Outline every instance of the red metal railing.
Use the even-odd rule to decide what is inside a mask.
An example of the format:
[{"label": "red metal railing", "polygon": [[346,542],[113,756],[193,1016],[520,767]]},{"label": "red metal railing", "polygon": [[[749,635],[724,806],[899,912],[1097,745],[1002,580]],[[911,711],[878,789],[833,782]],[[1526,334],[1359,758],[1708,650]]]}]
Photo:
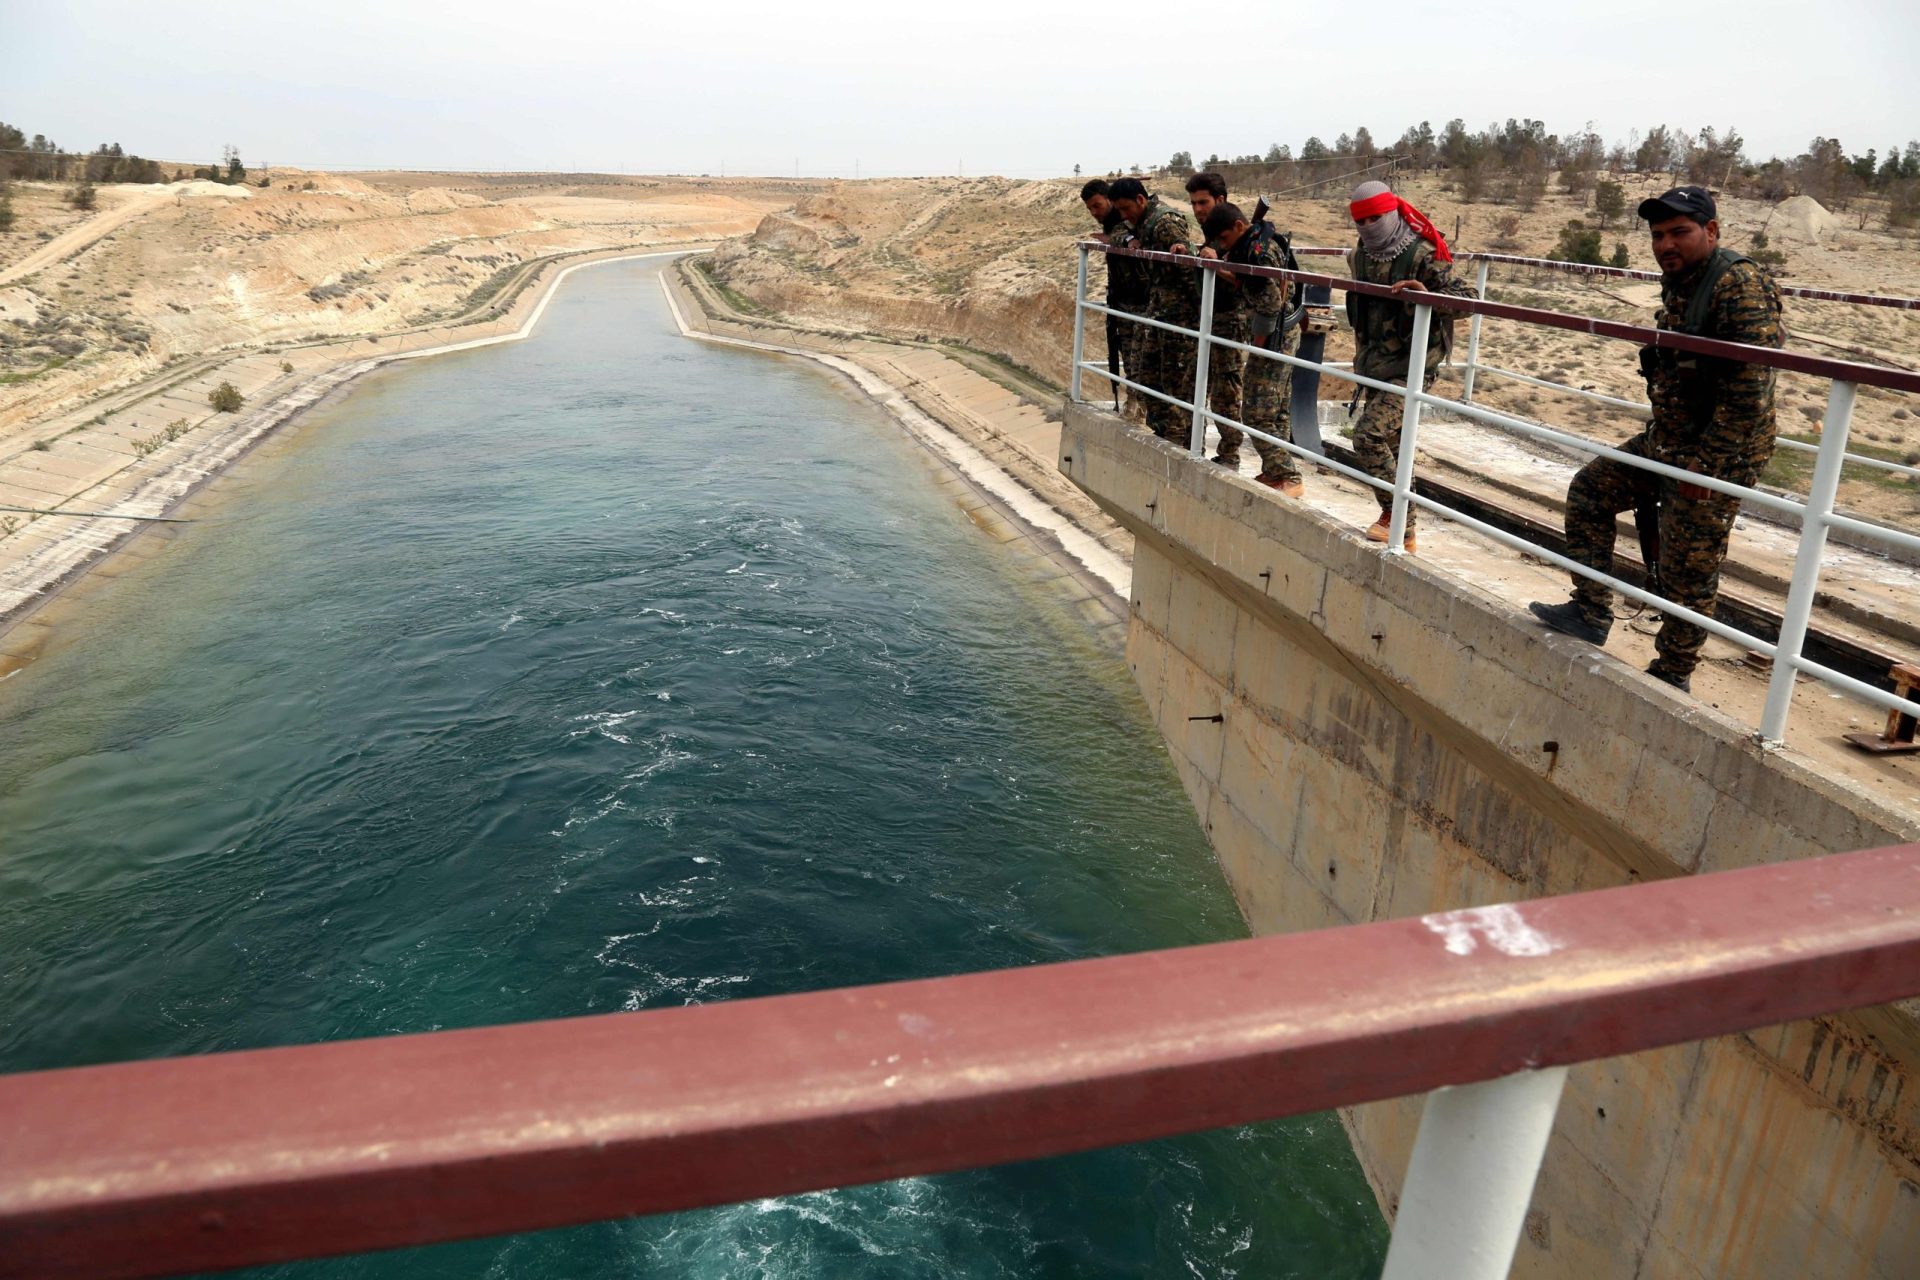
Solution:
[{"label": "red metal railing", "polygon": [[1382,1099],[1639,1050],[1920,994],[1920,844],[1415,919],[1017,970],[633,1014],[0,1076],[0,1277],[158,1276],[556,1226],[1025,1159]]}]

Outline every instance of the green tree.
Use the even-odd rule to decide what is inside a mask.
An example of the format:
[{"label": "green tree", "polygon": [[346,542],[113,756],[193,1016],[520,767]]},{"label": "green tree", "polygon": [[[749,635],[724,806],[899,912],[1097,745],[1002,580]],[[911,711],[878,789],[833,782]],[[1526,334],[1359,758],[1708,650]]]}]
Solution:
[{"label": "green tree", "polygon": [[220,385],[210,392],[208,397],[209,403],[215,411],[227,413],[237,412],[244,403],[244,398],[239,390],[229,381],[223,381]]},{"label": "green tree", "polygon": [[1588,229],[1580,220],[1570,220],[1561,231],[1555,249],[1549,256],[1556,260],[1593,265],[1602,265],[1601,248],[1601,235],[1598,230]]},{"label": "green tree", "polygon": [[1622,242],[1616,242],[1610,262],[1611,266],[1624,269],[1630,267],[1630,257],[1627,245]]},{"label": "green tree", "polygon": [[223,149],[224,181],[230,185],[238,185],[243,182],[246,176],[246,170],[241,161],[238,150],[233,144],[229,144]]},{"label": "green tree", "polygon": [[1189,173],[1193,171],[1193,160],[1189,151],[1182,150],[1174,152],[1168,163],[1169,170],[1178,173]]},{"label": "green tree", "polygon": [[16,217],[10,192],[5,189],[4,183],[0,183],[0,232],[7,232],[13,229]]},{"label": "green tree", "polygon": [[22,130],[0,121],[0,181],[8,178],[18,169],[25,168],[25,157],[17,154],[26,148],[26,138]]},{"label": "green tree", "polygon": [[1621,215],[1625,208],[1624,189],[1620,183],[1610,180],[1599,180],[1594,187],[1593,205],[1602,228],[1608,227],[1613,219]]},{"label": "green tree", "polygon": [[97,206],[97,193],[94,184],[90,181],[83,179],[72,188],[67,197],[67,201],[74,209],[82,211],[93,211]]},{"label": "green tree", "polygon": [[1270,145],[1265,155],[1265,162],[1272,164],[1284,163],[1292,159],[1290,147],[1276,142]]},{"label": "green tree", "polygon": [[1326,158],[1330,153],[1325,143],[1315,135],[1307,139],[1302,148],[1299,158],[1304,161],[1312,161]]}]

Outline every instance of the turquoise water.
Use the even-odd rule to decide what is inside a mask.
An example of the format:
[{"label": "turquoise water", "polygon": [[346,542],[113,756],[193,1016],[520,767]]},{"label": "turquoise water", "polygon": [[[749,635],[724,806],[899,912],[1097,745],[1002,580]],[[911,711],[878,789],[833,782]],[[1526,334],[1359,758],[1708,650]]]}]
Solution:
[{"label": "turquoise water", "polygon": [[[64,644],[0,686],[0,1071],[679,1005],[1195,943],[1241,935],[1242,925],[1125,670],[1028,563],[980,536],[889,419],[817,366],[683,340],[671,329],[650,262],[576,273],[528,342],[417,362],[372,376],[247,466],[165,551],[81,605]],[[289,1276],[711,1277],[1366,1276],[1377,1274],[1385,1233],[1336,1121],[1319,1116],[1008,1167],[689,1213],[274,1269]]]}]

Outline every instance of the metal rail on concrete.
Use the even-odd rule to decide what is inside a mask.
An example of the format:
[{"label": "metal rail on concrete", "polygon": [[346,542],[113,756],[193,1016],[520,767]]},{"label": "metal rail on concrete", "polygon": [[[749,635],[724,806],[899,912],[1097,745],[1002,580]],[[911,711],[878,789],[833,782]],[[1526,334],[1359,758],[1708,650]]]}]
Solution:
[{"label": "metal rail on concrete", "polygon": [[1409,1170],[1386,1274],[1393,1280],[1493,1280],[1510,1262],[1566,1066],[1920,994],[1920,845],[1909,845],[1368,925],[913,982],[568,1020],[0,1076],[0,1277],[129,1277],[174,1274],[535,1229],[1022,1160],[1432,1091]]},{"label": "metal rail on concrete", "polygon": [[[1192,413],[1191,450],[1198,459],[1205,456],[1207,422],[1226,425],[1393,496],[1387,552],[1402,555],[1411,507],[1425,508],[1500,543],[1561,567],[1772,660],[1774,667],[1757,736],[1769,746],[1783,744],[1796,672],[1806,673],[1879,707],[1920,715],[1920,704],[1819,664],[1803,652],[1828,530],[1839,527],[1858,537],[1920,553],[1920,537],[1838,513],[1834,505],[1858,385],[1920,393],[1920,374],[1533,308],[1429,293],[1396,294],[1388,288],[1339,277],[1083,242],[1078,247],[1083,261],[1093,251],[1200,269],[1204,321],[1210,321],[1214,279],[1223,272],[1324,286],[1413,306],[1415,314],[1409,385],[1422,385],[1428,329],[1434,310],[1510,320],[1604,338],[1829,378],[1829,401],[1812,483],[1805,502],[1688,471],[1468,402],[1362,376],[1345,368],[1218,337],[1208,323],[1189,329],[1106,307],[1087,299],[1083,269],[1075,309],[1075,349],[1080,351],[1088,311],[1196,339],[1201,355],[1191,401],[1113,374],[1099,363],[1080,359],[1073,372],[1072,395],[1082,399],[1082,372],[1089,372]],[[1447,507],[1413,491],[1412,472],[1422,406],[1432,406],[1509,432],[1608,458],[1675,483],[1692,484],[1798,517],[1802,530],[1778,641],[1773,643]],[[1215,346],[1322,373],[1405,401],[1396,475],[1391,484],[1207,409],[1206,353]]]}]

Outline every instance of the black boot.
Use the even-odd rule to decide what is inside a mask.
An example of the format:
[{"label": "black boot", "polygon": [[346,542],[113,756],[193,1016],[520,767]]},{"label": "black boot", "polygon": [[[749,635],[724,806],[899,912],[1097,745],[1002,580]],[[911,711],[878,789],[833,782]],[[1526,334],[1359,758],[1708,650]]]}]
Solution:
[{"label": "black boot", "polygon": [[1529,609],[1539,620],[1552,629],[1595,645],[1604,644],[1610,632],[1611,619],[1603,623],[1595,623],[1588,619],[1576,601],[1569,601],[1554,606],[1536,602],[1529,603]]},{"label": "black boot", "polygon": [[1658,659],[1647,668],[1647,673],[1685,693],[1691,694],[1690,684],[1691,673],[1681,674],[1676,674],[1661,668]]}]

